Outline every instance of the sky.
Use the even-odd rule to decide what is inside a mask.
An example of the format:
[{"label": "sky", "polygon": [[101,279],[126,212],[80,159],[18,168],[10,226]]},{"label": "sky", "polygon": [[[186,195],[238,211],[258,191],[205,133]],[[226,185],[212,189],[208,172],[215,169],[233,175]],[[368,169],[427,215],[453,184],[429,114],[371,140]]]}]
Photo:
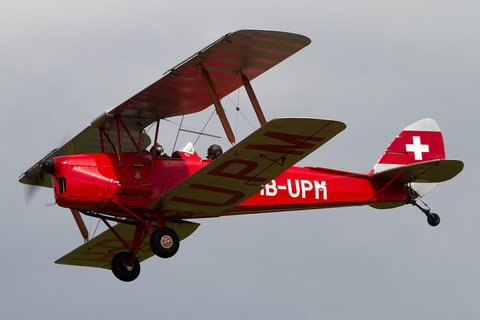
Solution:
[{"label": "sky", "polygon": [[[1,164],[5,174],[0,184],[3,202],[0,229],[3,259],[0,280],[0,311],[4,319],[168,318],[173,319],[322,319],[472,319],[480,314],[480,243],[478,233],[480,222],[476,200],[480,178],[479,159],[480,45],[480,3],[475,1],[293,1],[280,4],[272,1],[90,1],[20,1],[2,3],[0,36]],[[246,28],[281,30],[307,35],[312,44],[251,82],[267,119],[298,116],[340,120],[347,124],[347,129],[299,163],[367,174],[394,137],[408,125],[427,116],[436,120],[443,132],[447,158],[463,160],[466,168],[457,177],[436,187],[424,200],[442,218],[440,226],[431,228],[422,212],[410,205],[386,211],[363,207],[287,212],[197,220],[201,225],[193,235],[181,243],[179,252],[171,259],[152,258],[142,263],[140,278],[129,284],[117,280],[109,270],[56,265],[54,261],[82,244],[82,238],[68,209],[44,206],[54,201],[51,189],[42,189],[27,206],[19,176],[64,140],[79,133],[104,111],[116,106],[160,78],[164,72],[227,33]],[[258,127],[246,95],[242,92],[231,94],[232,103],[223,103],[239,141]],[[174,146],[175,129],[167,125],[160,130],[162,142],[169,151],[196,138],[183,133]],[[187,117],[184,125],[199,129],[214,109],[210,108],[201,114]],[[202,157],[213,140],[226,148],[226,140],[201,139],[195,147]],[[205,132],[223,135],[219,121],[214,117]],[[92,233],[98,222],[89,218],[85,220]]]}]

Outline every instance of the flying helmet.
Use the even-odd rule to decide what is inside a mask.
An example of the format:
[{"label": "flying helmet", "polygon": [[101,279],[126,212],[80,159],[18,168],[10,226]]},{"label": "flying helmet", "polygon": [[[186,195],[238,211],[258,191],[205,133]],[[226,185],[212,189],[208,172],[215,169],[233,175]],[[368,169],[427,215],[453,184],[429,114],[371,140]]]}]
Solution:
[{"label": "flying helmet", "polygon": [[155,157],[160,157],[164,152],[164,151],[163,147],[159,144],[157,143],[155,147],[153,145],[150,151],[151,154],[153,154],[154,149],[155,151]]},{"label": "flying helmet", "polygon": [[207,153],[207,158],[211,160],[215,159],[223,153],[222,148],[218,145],[214,144],[209,147]]}]

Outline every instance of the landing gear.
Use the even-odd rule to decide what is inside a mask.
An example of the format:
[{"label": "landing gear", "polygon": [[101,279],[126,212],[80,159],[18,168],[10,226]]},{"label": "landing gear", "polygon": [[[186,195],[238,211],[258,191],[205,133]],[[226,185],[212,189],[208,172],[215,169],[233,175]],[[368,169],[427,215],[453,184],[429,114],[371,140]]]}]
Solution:
[{"label": "landing gear", "polygon": [[419,208],[427,217],[427,221],[429,225],[433,227],[437,226],[440,222],[440,218],[438,214],[434,213],[431,212],[429,207],[424,202],[420,200],[421,203],[427,208],[424,208],[420,206],[415,198],[415,192],[412,188],[409,191],[409,197],[407,201],[407,204],[411,204]]},{"label": "landing gear", "polygon": [[150,240],[150,246],[152,251],[158,256],[164,258],[169,258],[173,256],[178,251],[180,242],[179,237],[173,229],[166,227],[160,227],[155,229],[151,235]]},{"label": "landing gear", "polygon": [[438,214],[434,213],[430,213],[430,215],[427,215],[427,220],[429,224],[429,225],[433,226],[437,226],[440,222],[440,218]]},{"label": "landing gear", "polygon": [[125,282],[129,282],[135,280],[139,276],[140,270],[140,264],[137,258],[135,258],[129,263],[132,257],[132,254],[128,252],[120,252],[113,257],[111,263],[111,269],[114,275],[120,280]]}]

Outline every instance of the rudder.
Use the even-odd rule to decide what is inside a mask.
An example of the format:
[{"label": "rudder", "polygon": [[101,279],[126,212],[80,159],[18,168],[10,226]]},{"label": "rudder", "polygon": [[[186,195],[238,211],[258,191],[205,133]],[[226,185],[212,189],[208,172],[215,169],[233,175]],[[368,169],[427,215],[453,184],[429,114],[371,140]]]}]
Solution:
[{"label": "rudder", "polygon": [[371,173],[376,173],[400,166],[438,159],[445,159],[445,151],[443,137],[437,123],[432,118],[427,118],[418,121],[405,128],[394,140],[387,148],[374,167]]}]

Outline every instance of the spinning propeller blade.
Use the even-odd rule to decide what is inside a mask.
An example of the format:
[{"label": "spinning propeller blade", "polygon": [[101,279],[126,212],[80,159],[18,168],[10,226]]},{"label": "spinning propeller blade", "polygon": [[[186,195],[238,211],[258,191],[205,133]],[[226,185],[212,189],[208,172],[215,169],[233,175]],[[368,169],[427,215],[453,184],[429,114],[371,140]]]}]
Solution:
[{"label": "spinning propeller blade", "polygon": [[50,179],[50,178],[44,171],[39,168],[38,169],[34,177],[32,184],[25,184],[24,187],[24,192],[25,202],[27,205],[31,202],[38,192],[40,188],[40,186],[45,179]]},{"label": "spinning propeller blade", "polygon": [[[38,192],[40,186],[49,186],[45,181],[50,179],[50,174],[53,173],[53,167],[50,166],[53,165],[53,161],[49,160],[47,159],[51,158],[53,153],[66,144],[68,147],[68,154],[73,154],[73,147],[71,138],[70,131],[68,130],[61,142],[58,148],[54,149],[46,156],[42,159],[29,170],[26,171],[24,175],[28,173],[28,184],[25,184],[24,189],[25,202],[28,205]],[[49,166],[46,167],[42,164],[48,162],[50,161]]]}]

